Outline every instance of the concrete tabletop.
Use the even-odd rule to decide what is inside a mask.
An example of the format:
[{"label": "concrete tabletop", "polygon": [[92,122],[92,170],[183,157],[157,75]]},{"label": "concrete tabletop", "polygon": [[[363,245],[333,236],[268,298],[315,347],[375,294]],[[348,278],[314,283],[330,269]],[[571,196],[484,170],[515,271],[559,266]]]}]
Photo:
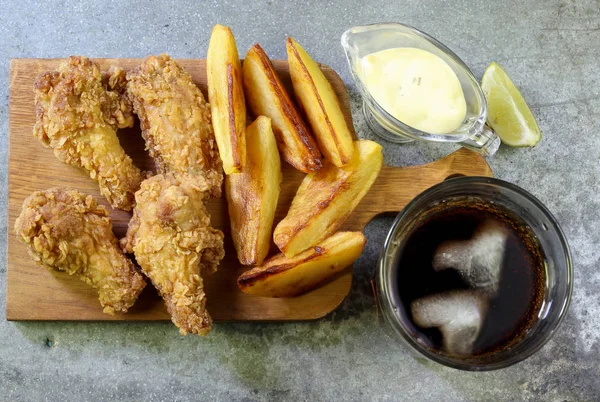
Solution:
[{"label": "concrete tabletop", "polygon": [[258,41],[272,58],[285,58],[284,38],[294,36],[316,59],[333,67],[346,82],[352,102],[357,135],[382,143],[387,164],[406,166],[432,161],[453,151],[453,147],[423,144],[395,145],[373,137],[360,113],[360,99],[350,79],[339,36],[350,26],[393,20],[413,25],[438,38],[465,60],[479,79],[490,62],[497,61],[508,71],[536,115],[544,137],[535,149],[502,148],[489,162],[497,176],[526,188],[547,205],[562,225],[572,248],[575,270],[575,289],[569,314],[551,341],[533,357],[508,369],[487,373],[466,373],[415,360],[406,350],[393,346],[377,326],[369,280],[391,219],[377,220],[365,228],[369,244],[355,266],[355,277],[350,296],[337,311],[321,320],[307,323],[255,324],[217,324],[209,337],[181,337],[171,323],[15,323],[5,321],[5,256],[7,229],[5,213],[0,219],[0,401],[89,401],[304,400],[342,401],[457,400],[600,400],[600,191],[600,3],[596,0],[436,1],[432,0],[300,2],[262,0],[198,2],[194,1],[40,1],[38,5],[20,0],[4,0],[0,6],[0,205],[6,210],[9,59],[23,57],[64,57],[75,53],[93,57],[139,57],[168,51],[173,57],[205,57],[212,25],[219,23],[232,26],[241,54]]}]

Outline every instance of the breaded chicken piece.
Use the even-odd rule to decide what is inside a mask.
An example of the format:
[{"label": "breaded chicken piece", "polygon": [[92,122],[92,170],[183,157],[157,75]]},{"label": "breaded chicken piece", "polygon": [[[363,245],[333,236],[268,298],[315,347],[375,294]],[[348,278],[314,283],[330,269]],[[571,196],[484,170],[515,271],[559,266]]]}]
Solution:
[{"label": "breaded chicken piece", "polygon": [[223,171],[210,119],[210,109],[202,93],[192,80],[191,76],[166,54],[158,56],[148,56],[142,64],[127,74],[127,93],[133,103],[134,110],[140,120],[143,136],[146,142],[146,147],[156,162],[158,173],[189,174],[195,176],[202,176],[210,186],[210,194],[215,197],[220,197],[223,180]]},{"label": "breaded chicken piece", "polygon": [[210,218],[204,205],[210,186],[203,178],[184,175],[176,176],[170,174],[154,176],[142,182],[141,188],[136,194],[136,207],[125,238],[120,241],[125,252],[133,252],[138,263],[164,299],[173,322],[184,335],[188,333],[204,335],[211,330],[212,321],[205,307],[206,301],[201,274],[214,272],[224,255],[223,240],[223,232],[210,227]]},{"label": "breaded chicken piece", "polygon": [[122,148],[116,134],[117,129],[133,126],[134,122],[131,103],[124,94],[125,74],[122,69],[113,69],[103,77],[97,64],[84,57],[73,56],[59,66],[58,70],[41,74],[34,84],[35,101],[37,117],[33,133],[45,146],[53,148],[56,157],[65,163],[83,168],[88,171],[90,177],[98,182],[101,192],[113,207],[125,210],[132,210],[135,194],[143,178],[142,174]]},{"label": "breaded chicken piece", "polygon": [[35,192],[24,201],[22,211],[15,223],[15,233],[20,240],[25,243],[32,258],[48,268],[66,272],[70,275],[75,275],[98,291],[100,303],[105,313],[113,315],[116,311],[125,313],[135,302],[147,283],[132,262],[124,255],[112,230],[112,223],[107,209],[97,204],[96,200],[77,191],[63,188],[53,188],[46,191]]}]

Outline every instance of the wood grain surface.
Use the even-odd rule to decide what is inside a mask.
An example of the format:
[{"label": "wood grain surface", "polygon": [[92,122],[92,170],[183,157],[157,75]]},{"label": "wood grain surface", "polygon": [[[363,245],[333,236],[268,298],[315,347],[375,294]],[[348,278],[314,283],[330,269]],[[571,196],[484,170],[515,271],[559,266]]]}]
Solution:
[{"label": "wood grain surface", "polygon": [[[41,72],[55,69],[62,59],[13,59],[10,68],[9,179],[6,315],[8,320],[169,320],[168,315],[161,299],[152,286],[147,286],[134,307],[125,315],[110,316],[102,313],[95,290],[76,278],[38,266],[28,255],[24,246],[13,233],[14,222],[20,212],[23,200],[34,191],[57,186],[71,187],[94,196],[111,211],[115,233],[119,238],[123,236],[131,214],[123,211],[112,210],[99,192],[96,183],[82,170],[62,163],[31,134],[35,116],[33,82]],[[210,201],[207,207],[212,219],[212,225],[224,231],[226,238],[226,255],[217,273],[205,279],[208,311],[216,321],[273,321],[317,319],[334,310],[348,294],[352,278],[352,269],[347,269],[329,283],[300,297],[285,299],[275,299],[250,296],[238,291],[236,279],[244,270],[237,260],[230,238],[226,200],[222,198]],[[491,176],[491,170],[483,158],[475,153],[462,149],[438,161],[422,166],[399,168],[384,166],[375,184],[343,226],[343,230],[360,230],[378,214],[399,211],[420,192],[454,174]],[[153,163],[144,149],[144,143],[138,126],[118,132],[121,143],[136,165],[142,169],[153,170]],[[303,175],[282,162],[284,179],[274,224],[284,217]],[[343,82],[337,74],[327,66],[321,68],[337,93],[348,123],[353,127],[349,101]],[[205,60],[193,59],[178,59],[179,63],[189,72],[202,91],[206,94]],[[104,70],[113,65],[129,69],[139,64],[142,59],[95,59]],[[286,61],[274,61],[275,68],[287,87],[291,85]]]}]

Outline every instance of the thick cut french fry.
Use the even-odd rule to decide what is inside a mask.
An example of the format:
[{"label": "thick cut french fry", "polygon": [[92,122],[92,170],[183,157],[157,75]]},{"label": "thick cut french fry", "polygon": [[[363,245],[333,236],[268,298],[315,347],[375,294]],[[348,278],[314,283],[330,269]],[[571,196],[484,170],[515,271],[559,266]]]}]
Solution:
[{"label": "thick cut french fry", "polygon": [[246,128],[246,138],[247,154],[246,165],[241,173],[234,173],[226,176],[226,193],[233,240],[239,260],[242,265],[261,265],[270,250],[272,227],[282,179],[280,159],[274,135],[271,126],[271,121],[268,117],[260,116],[251,125]]},{"label": "thick cut french fry", "polygon": [[331,85],[317,64],[299,44],[293,38],[287,38],[287,50],[290,73],[295,94],[300,107],[304,110],[323,155],[336,166],[342,166],[351,161],[353,152],[352,135],[347,125],[337,97]]},{"label": "thick cut french fry", "polygon": [[291,257],[317,244],[335,233],[368,191],[378,175],[383,162],[381,146],[374,142],[366,140],[354,141],[354,154],[352,160],[346,165],[342,167],[337,167],[328,161],[323,168],[306,176],[297,191],[287,215],[276,227],[274,231],[274,240],[278,247],[287,257]]},{"label": "thick cut french fry", "polygon": [[273,129],[282,158],[300,171],[307,173],[317,170],[322,166],[320,151],[308,128],[291,100],[289,95],[280,80],[264,50],[256,43],[248,52],[243,63],[243,83],[247,102],[252,112],[256,116],[263,115],[271,118]]},{"label": "thick cut french fry", "polygon": [[360,255],[366,242],[364,235],[360,232],[338,232],[315,247],[307,250],[292,258],[288,258],[282,254],[278,254],[267,261],[263,266],[255,268],[244,273],[238,278],[238,286],[243,292],[254,295],[269,297],[290,297],[299,295],[314,288],[352,264]]},{"label": "thick cut french fry", "polygon": [[241,66],[234,37],[230,28],[217,24],[213,29],[210,41],[207,57],[207,70],[208,94],[211,110],[212,123],[217,144],[225,173],[228,174],[241,171],[245,164],[246,155],[245,142],[246,108],[243,90]]}]

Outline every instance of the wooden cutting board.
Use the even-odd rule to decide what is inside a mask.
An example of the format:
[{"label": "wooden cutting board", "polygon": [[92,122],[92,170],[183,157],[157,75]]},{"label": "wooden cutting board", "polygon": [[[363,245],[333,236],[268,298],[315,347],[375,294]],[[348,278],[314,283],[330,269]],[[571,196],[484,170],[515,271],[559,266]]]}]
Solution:
[{"label": "wooden cutting board", "polygon": [[[36,118],[32,88],[35,78],[43,71],[55,69],[62,60],[56,59],[11,59],[10,83],[9,211],[7,269],[6,315],[8,320],[169,320],[162,300],[151,285],[146,288],[133,308],[125,315],[110,316],[102,313],[95,290],[74,277],[48,270],[34,263],[13,233],[14,222],[20,211],[23,200],[34,191],[57,186],[67,186],[95,196],[104,205],[109,206],[99,192],[96,183],[82,170],[62,163],[55,158],[51,149],[44,148],[31,132]],[[250,320],[269,321],[317,319],[334,310],[349,293],[353,270],[348,269],[324,286],[297,298],[277,299],[250,296],[240,292],[235,281],[244,270],[237,260],[230,238],[226,202],[223,197],[208,204],[213,226],[224,231],[226,236],[226,256],[217,272],[205,280],[209,312],[215,320],[242,321]],[[453,175],[476,175],[491,176],[491,170],[482,157],[468,150],[462,149],[444,158],[423,166],[399,168],[384,166],[376,182],[341,229],[348,230],[361,230],[376,215],[386,212],[398,212],[415,196],[429,187]],[[122,145],[138,167],[147,170],[153,169],[153,164],[144,148],[139,127],[119,132]],[[303,175],[282,162],[284,179],[274,224],[284,217]],[[350,127],[352,122],[349,100],[344,84],[338,75],[326,65],[321,68],[336,91]],[[178,61],[192,76],[206,95],[205,60],[182,59]],[[131,214],[123,211],[112,210],[114,231],[118,238],[124,236]],[[103,70],[113,64],[128,69],[140,64],[141,59],[97,59]],[[274,61],[274,66],[286,85],[290,86],[287,61]]]}]

